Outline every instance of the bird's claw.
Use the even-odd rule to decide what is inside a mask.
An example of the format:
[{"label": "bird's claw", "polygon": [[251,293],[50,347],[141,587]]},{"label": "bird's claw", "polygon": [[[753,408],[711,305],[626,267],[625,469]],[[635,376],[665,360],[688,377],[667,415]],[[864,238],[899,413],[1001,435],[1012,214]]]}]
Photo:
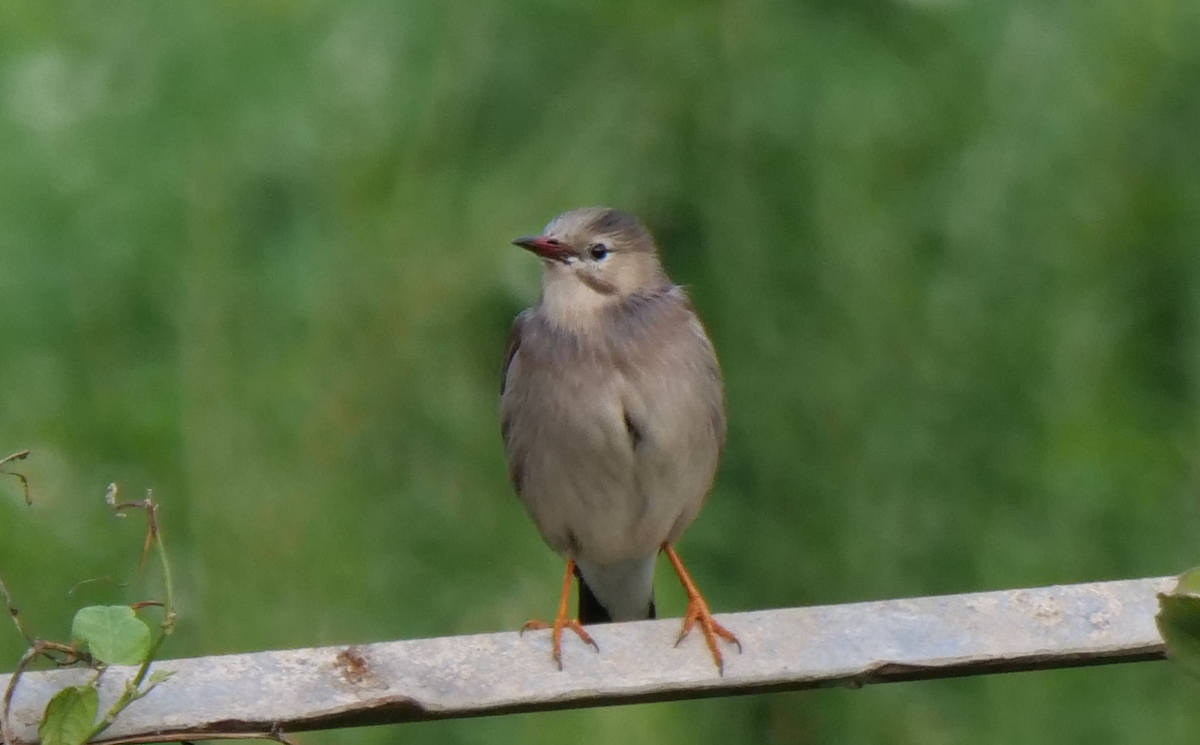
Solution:
[{"label": "bird's claw", "polygon": [[599,646],[584,629],[581,623],[575,619],[560,617],[552,625],[537,619],[528,622],[521,628],[520,635],[529,630],[552,629],[553,646],[551,656],[560,671],[563,667],[561,656],[561,643],[563,628],[569,628],[584,642],[592,647],[595,651],[599,653]]},{"label": "bird's claw", "polygon": [[686,638],[698,621],[709,649],[718,668],[719,675],[723,676],[723,657],[716,639],[718,637],[737,646],[738,653],[742,653],[742,645],[734,634],[719,624],[713,617],[706,601],[700,597],[693,597],[689,602],[680,634],[675,644],[676,648]]}]

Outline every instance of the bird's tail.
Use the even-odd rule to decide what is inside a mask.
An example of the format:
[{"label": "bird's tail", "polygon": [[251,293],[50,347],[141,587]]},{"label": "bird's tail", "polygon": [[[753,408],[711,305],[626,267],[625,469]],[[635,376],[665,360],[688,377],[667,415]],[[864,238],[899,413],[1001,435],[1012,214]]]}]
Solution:
[{"label": "bird's tail", "polygon": [[[611,612],[602,604],[584,578],[576,564],[575,572],[578,582],[578,613],[577,617],[580,623],[585,625],[601,623],[609,623],[614,620]],[[652,589],[646,613],[638,619],[622,619],[625,620],[633,620],[652,619],[656,618],[656,607]]]}]

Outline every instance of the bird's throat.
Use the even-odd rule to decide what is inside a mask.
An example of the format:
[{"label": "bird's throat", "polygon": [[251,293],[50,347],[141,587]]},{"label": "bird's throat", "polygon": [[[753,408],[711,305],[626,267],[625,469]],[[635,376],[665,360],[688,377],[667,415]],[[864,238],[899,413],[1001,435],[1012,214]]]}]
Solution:
[{"label": "bird's throat", "polygon": [[585,334],[596,330],[604,320],[605,310],[621,300],[613,287],[591,277],[586,278],[568,270],[548,270],[544,276],[540,309],[546,319],[562,330],[576,333]]}]

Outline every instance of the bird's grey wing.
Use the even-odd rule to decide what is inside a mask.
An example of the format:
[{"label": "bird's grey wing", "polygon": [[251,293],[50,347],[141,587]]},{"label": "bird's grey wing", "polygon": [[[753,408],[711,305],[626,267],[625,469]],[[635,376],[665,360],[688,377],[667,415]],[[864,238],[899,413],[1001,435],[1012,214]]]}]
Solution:
[{"label": "bird's grey wing", "polygon": [[501,432],[505,445],[510,480],[519,497],[522,493],[523,477],[520,458],[514,456],[510,439],[513,421],[513,413],[511,407],[503,405],[504,398],[508,391],[509,375],[514,366],[521,345],[523,332],[529,311],[527,310],[519,314],[515,319],[511,328],[501,375],[500,393],[502,402],[501,411]]},{"label": "bird's grey wing", "polygon": [[505,391],[509,370],[518,351],[521,343],[522,331],[528,311],[524,311],[515,318],[512,326],[510,332],[501,375],[500,388],[500,394],[503,395]]},{"label": "bird's grey wing", "polygon": [[658,338],[654,354],[646,356],[640,367],[640,380],[627,404],[635,423],[644,422],[647,430],[645,446],[634,443],[636,481],[643,492],[650,495],[641,525],[652,531],[657,541],[676,542],[695,518],[707,498],[723,451],[726,435],[725,397],[721,373],[714,349],[700,322],[680,292],[675,314]]},{"label": "bird's grey wing", "polygon": [[687,324],[691,336],[700,346],[700,357],[711,388],[706,397],[708,403],[710,423],[718,445],[718,461],[723,454],[727,433],[727,420],[723,379],[715,348],[707,332],[689,295],[680,288],[676,288],[677,296],[688,315]]},{"label": "bird's grey wing", "polygon": [[709,395],[706,397],[712,430],[717,440],[718,449],[717,454],[718,462],[723,455],[727,436],[727,416],[723,378],[715,349],[691,303],[689,297],[685,304],[691,314],[690,323],[691,330],[699,340],[703,350],[704,365],[710,389]]}]

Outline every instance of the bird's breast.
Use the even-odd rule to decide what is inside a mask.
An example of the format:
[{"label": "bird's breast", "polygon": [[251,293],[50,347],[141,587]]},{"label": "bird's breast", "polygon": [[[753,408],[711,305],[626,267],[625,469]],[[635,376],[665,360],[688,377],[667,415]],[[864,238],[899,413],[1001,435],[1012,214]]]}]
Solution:
[{"label": "bird's breast", "polygon": [[723,405],[719,374],[714,379],[715,360],[696,359],[712,352],[669,329],[635,339],[558,339],[553,331],[535,326],[527,330],[510,367],[502,402],[507,454],[521,497],[548,543],[561,554],[604,564],[655,554],[661,544],[690,523],[708,491],[721,449],[713,411]]}]

